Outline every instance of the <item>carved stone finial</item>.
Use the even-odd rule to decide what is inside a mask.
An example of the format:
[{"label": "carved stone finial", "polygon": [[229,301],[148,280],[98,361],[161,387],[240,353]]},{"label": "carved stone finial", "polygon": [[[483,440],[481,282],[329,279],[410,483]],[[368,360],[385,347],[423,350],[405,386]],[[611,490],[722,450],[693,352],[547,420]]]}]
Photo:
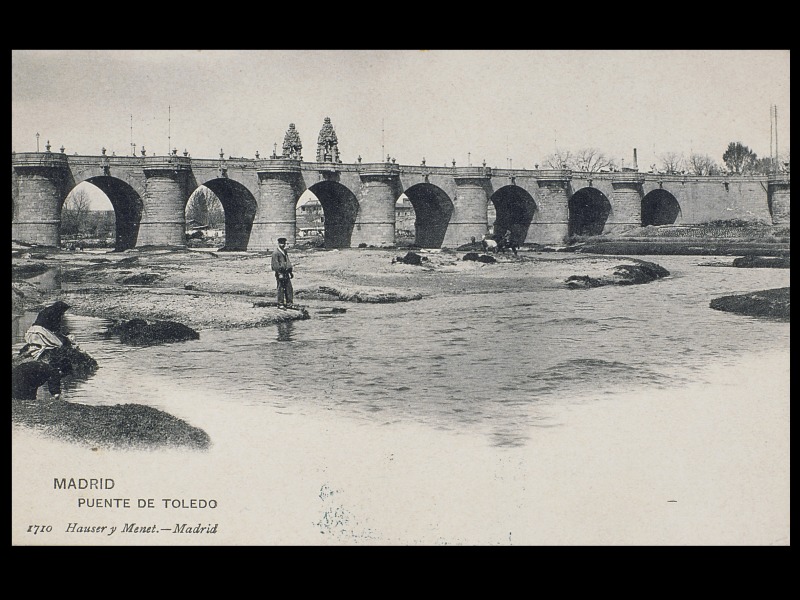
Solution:
[{"label": "carved stone finial", "polygon": [[101,150],[101,154],[105,156],[107,151],[105,147],[102,147]]},{"label": "carved stone finial", "polygon": [[360,154],[357,158],[358,163],[361,163],[362,162],[362,158]]},{"label": "carved stone finial", "polygon": [[60,151],[62,154],[65,153],[65,148],[63,144],[62,145],[60,148]]},{"label": "carved stone finial", "polygon": [[220,159],[224,159],[224,152],[222,148],[221,147],[219,155]]},{"label": "carved stone finial", "polygon": [[318,136],[317,153],[317,162],[333,162],[340,163],[338,144],[338,140],[336,134],[329,117],[325,117],[323,125]]},{"label": "carved stone finial", "polygon": [[51,146],[51,145],[48,139],[47,141],[46,146],[46,150],[49,154]]},{"label": "carved stone finial", "polygon": [[146,156],[146,150],[144,146],[142,146],[141,150],[141,154],[142,156]]},{"label": "carved stone finial", "polygon": [[258,149],[255,153],[255,158],[257,159],[261,158],[260,157]]},{"label": "carved stone finial", "polygon": [[172,154],[173,156],[177,156],[177,148],[174,147],[172,150]]},{"label": "carved stone finial", "polygon": [[455,167],[456,165],[456,160],[454,159],[452,159],[452,166]]},{"label": "carved stone finial", "polygon": [[[282,147],[283,151],[282,157],[285,158],[295,160],[302,160],[302,145],[300,137],[294,123],[290,123],[285,135],[283,145]],[[277,158],[275,151],[272,157]]]},{"label": "carved stone finial", "polygon": [[426,166],[426,160],[424,156],[421,163],[422,166]]},{"label": "carved stone finial", "polygon": [[188,150],[186,149],[184,149],[183,154],[184,157],[187,157],[188,155]]}]

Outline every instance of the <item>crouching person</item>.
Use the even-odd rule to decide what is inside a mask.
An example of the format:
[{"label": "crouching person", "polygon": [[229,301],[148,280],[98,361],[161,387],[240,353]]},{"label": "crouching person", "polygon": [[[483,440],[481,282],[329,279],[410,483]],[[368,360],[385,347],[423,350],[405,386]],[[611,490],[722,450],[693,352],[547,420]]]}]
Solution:
[{"label": "crouching person", "polygon": [[26,344],[20,351],[20,355],[30,359],[39,360],[46,351],[58,348],[72,346],[71,340],[61,332],[61,326],[63,315],[70,306],[62,301],[58,301],[39,312],[36,319],[26,332],[25,337]]}]

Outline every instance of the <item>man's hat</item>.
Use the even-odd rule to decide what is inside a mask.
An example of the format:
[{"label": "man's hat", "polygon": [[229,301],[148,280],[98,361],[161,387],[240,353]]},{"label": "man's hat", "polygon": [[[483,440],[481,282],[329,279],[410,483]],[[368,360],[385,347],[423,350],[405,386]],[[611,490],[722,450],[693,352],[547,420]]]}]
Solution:
[{"label": "man's hat", "polygon": [[277,240],[279,244],[281,243],[285,243],[287,242],[287,238],[281,237],[282,238],[278,238],[278,240]]}]

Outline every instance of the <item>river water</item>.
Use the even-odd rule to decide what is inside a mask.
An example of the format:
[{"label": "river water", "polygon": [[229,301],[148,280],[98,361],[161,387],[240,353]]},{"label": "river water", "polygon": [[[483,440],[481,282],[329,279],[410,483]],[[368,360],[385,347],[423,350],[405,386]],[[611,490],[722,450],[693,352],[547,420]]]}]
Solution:
[{"label": "river water", "polygon": [[[312,300],[308,305],[313,319],[254,329],[202,332],[199,340],[147,348],[132,348],[103,337],[105,320],[65,314],[65,327],[102,367],[89,380],[68,383],[66,394],[70,401],[91,404],[141,403],[167,409],[160,386],[129,385],[133,382],[168,380],[172,386],[215,392],[228,404],[265,404],[293,414],[325,409],[350,418],[385,424],[411,420],[430,427],[477,433],[494,445],[520,445],[535,432],[536,424],[547,424],[548,406],[569,403],[576,397],[670,388],[698,381],[708,364],[731,364],[743,355],[789,348],[789,324],[710,310],[709,300],[722,295],[790,285],[788,269],[740,269],[706,264],[731,260],[723,257],[641,257],[667,267],[671,277],[639,286],[521,292],[501,288],[495,293],[448,295],[399,304],[341,304],[347,312],[331,314]],[[20,347],[26,326],[35,315],[27,314],[12,329],[12,350]]]},{"label": "river water", "polygon": [[[41,493],[54,476],[95,474],[115,478],[120,495],[213,497],[226,511],[151,510],[158,526],[174,527],[176,522],[220,522],[219,535],[181,540],[190,544],[713,544],[788,544],[789,502],[788,416],[789,324],[710,310],[714,297],[790,285],[790,270],[731,268],[731,257],[642,256],[669,269],[671,277],[641,285],[576,290],[552,288],[526,292],[500,287],[495,293],[449,294],[399,304],[307,303],[312,319],[267,327],[232,331],[201,330],[199,340],[145,348],[131,348],[103,337],[104,320],[65,314],[65,327],[101,367],[91,378],[67,384],[64,397],[71,402],[94,404],[140,403],[160,408],[208,432],[213,446],[207,451],[95,451],[14,429],[14,543],[50,543],[25,533],[30,518],[64,527],[66,521],[87,521],[87,513],[65,505],[62,493]],[[63,531],[48,538],[55,543],[173,544],[175,537],[80,538]],[[12,321],[12,352],[19,348],[34,313]],[[134,511],[116,520],[146,519]],[[347,311],[331,314],[332,305]]]}]

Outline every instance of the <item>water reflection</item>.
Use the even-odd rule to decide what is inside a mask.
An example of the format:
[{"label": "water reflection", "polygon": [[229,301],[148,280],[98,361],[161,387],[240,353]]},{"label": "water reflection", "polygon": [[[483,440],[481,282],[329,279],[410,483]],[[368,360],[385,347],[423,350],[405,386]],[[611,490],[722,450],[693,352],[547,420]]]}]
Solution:
[{"label": "water reflection", "polygon": [[286,321],[277,323],[277,341],[284,342],[289,342],[293,341],[293,328],[294,326],[293,321]]}]

